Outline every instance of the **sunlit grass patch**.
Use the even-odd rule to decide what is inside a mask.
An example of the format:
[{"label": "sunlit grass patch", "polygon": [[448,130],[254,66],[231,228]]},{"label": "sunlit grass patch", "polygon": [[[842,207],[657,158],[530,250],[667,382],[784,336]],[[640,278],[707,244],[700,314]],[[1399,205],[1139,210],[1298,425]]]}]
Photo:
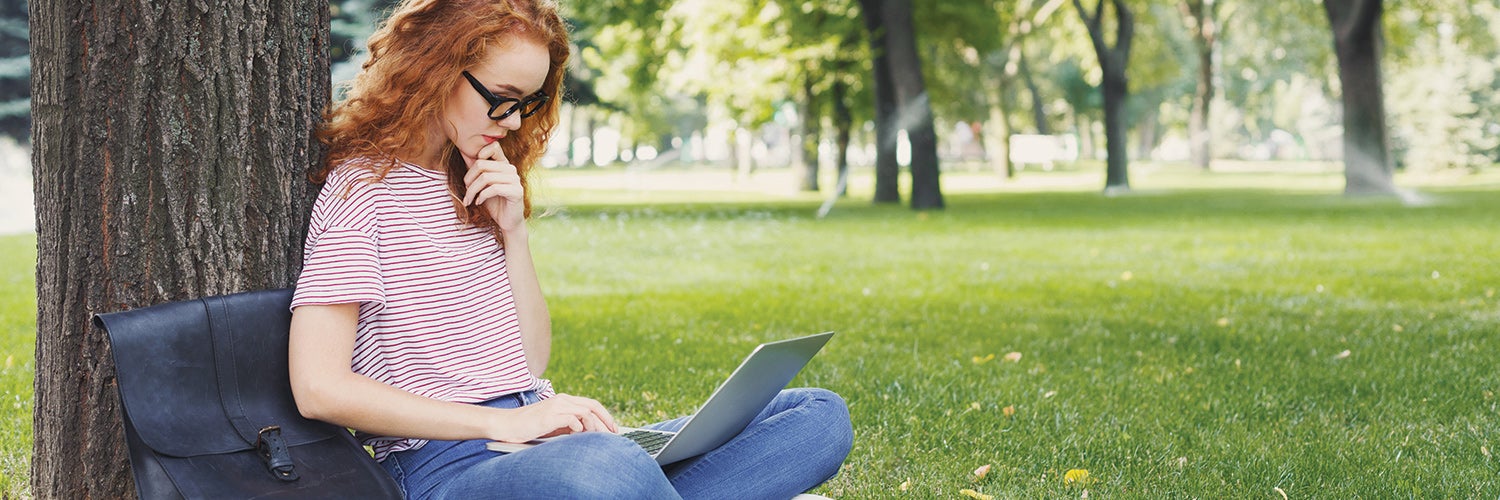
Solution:
[{"label": "sunlit grass patch", "polygon": [[[1497,299],[1486,294],[1500,282],[1500,266],[1491,254],[1500,204],[1491,192],[1444,191],[1436,204],[1411,208],[1395,200],[1350,200],[1336,194],[1219,190],[1108,198],[1092,193],[953,196],[949,210],[920,216],[902,208],[850,204],[823,221],[812,218],[812,202],[706,206],[569,208],[564,216],[536,222],[537,252],[559,336],[552,376],[563,390],[598,395],[633,423],[689,412],[755,342],[832,329],[840,332],[798,381],[835,389],[851,401],[858,440],[846,470],[820,492],[853,498],[905,495],[954,497],[966,490],[1003,499],[1098,494],[1133,497],[1302,494],[1339,497],[1363,494],[1493,496],[1497,463],[1480,451],[1496,445],[1496,364]],[[983,482],[971,481],[977,467],[994,466]]]}]

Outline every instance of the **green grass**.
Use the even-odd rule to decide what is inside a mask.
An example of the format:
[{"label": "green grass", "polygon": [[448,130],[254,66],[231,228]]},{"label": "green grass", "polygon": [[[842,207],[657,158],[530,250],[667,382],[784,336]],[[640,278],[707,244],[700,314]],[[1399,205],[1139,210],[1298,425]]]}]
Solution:
[{"label": "green grass", "polygon": [[[844,472],[817,492],[834,497],[956,497],[963,488],[1000,498],[1121,497],[1125,498],[1272,497],[1277,487],[1293,497],[1495,497],[1500,494],[1500,374],[1500,257],[1500,189],[1428,189],[1426,203],[1410,207],[1388,199],[1349,199],[1322,189],[1155,189],[1145,180],[1145,193],[1111,198],[1088,192],[950,195],[948,211],[925,213],[846,200],[827,219],[815,220],[815,199],[726,204],[572,205],[533,223],[534,249],[554,320],[556,341],[549,375],[560,390],[602,399],[628,425],[689,413],[757,342],[826,330],[840,332],[794,383],[831,388],[849,401],[857,438]],[[33,242],[30,237],[0,237],[1,357],[17,359],[0,380],[1,492],[23,489],[30,423]],[[1069,469],[1089,470],[1089,484],[1064,484]],[[989,476],[975,482],[971,471],[989,464]]]},{"label": "green grass", "polygon": [[[813,220],[811,204],[570,209],[535,225],[536,252],[554,316],[558,344],[551,375],[562,390],[601,397],[631,424],[689,412],[756,342],[829,329],[840,332],[797,382],[836,389],[850,402],[858,441],[844,472],[819,492],[851,499],[905,494],[952,497],[965,488],[1002,498],[1078,497],[1084,488],[1061,479],[1070,468],[1090,471],[1092,495],[1151,498],[1289,495],[1307,497],[1495,497],[1500,423],[1497,416],[1500,267],[1494,253],[1500,232],[1500,198],[1494,190],[1433,192],[1430,206],[1406,207],[1392,201],[1258,191],[1212,191],[1105,198],[1093,193],[954,196],[949,211],[926,214],[850,202],[826,220]],[[993,465],[984,481],[971,481],[972,470]]]},{"label": "green grass", "polygon": [[29,463],[32,438],[32,409],[36,307],[34,274],[36,254],[35,235],[0,237],[0,498],[20,498],[28,491]]}]

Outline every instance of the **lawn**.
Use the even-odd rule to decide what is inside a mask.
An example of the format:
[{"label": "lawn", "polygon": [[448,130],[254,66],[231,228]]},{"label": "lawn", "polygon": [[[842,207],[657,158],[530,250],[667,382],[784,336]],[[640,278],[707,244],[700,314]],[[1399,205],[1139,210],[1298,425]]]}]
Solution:
[{"label": "lawn", "polygon": [[[557,208],[532,226],[537,261],[556,328],[550,376],[561,390],[600,398],[628,425],[689,413],[757,342],[826,330],[840,332],[794,383],[832,388],[850,402],[856,445],[841,475],[816,492],[833,497],[997,497],[1263,497],[1495,497],[1500,494],[1500,374],[1500,258],[1500,188],[1428,189],[1418,206],[1387,199],[1348,199],[1327,190],[1323,179],[1307,189],[1154,189],[1110,199],[1089,191],[954,194],[946,211],[925,213],[844,201],[825,219],[814,219],[817,199],[706,204],[578,204]],[[0,358],[8,359],[0,383],[0,492],[17,493],[29,445],[32,237],[0,237]]]},{"label": "lawn", "polygon": [[35,235],[0,236],[0,498],[19,498],[26,492],[32,434],[32,404],[34,368],[34,348],[36,311],[34,274],[36,250]]}]

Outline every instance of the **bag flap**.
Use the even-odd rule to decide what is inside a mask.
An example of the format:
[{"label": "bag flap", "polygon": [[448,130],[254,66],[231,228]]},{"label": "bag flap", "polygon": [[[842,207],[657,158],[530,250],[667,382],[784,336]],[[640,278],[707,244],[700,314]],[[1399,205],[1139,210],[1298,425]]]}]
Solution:
[{"label": "bag flap", "polygon": [[292,399],[287,364],[287,344],[290,316],[291,289],[245,293],[163,304],[129,311],[96,315],[94,322],[108,331],[122,402],[141,441],[160,454],[183,457],[240,451],[253,448],[260,428],[278,425],[289,447],[329,438],[344,429],[301,417]]}]

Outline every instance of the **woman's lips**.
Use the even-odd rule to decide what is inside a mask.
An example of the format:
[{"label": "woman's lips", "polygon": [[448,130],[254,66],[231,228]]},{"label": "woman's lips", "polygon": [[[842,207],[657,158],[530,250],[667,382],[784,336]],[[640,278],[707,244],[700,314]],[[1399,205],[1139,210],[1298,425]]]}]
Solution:
[{"label": "woman's lips", "polygon": [[503,137],[499,136],[483,135],[486,145],[498,141]]}]

